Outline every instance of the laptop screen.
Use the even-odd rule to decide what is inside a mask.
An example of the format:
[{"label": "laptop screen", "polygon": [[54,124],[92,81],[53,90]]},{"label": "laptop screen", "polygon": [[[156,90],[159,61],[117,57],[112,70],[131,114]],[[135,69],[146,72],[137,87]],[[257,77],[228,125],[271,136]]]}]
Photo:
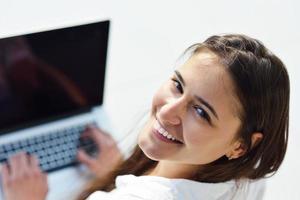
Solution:
[{"label": "laptop screen", "polygon": [[101,105],[103,101],[103,95],[105,72],[109,27],[109,21],[100,22],[54,30],[0,39],[0,134],[4,134],[5,132],[38,124],[68,116],[78,113],[89,111],[92,107]]}]

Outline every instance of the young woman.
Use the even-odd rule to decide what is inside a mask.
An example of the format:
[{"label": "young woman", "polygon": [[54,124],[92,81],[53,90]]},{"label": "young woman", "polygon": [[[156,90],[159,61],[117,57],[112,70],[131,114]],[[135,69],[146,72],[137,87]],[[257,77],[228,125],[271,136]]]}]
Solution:
[{"label": "young woman", "polygon": [[[288,135],[289,95],[289,80],[287,71],[283,63],[257,40],[243,35],[210,36],[204,43],[195,44],[186,51],[191,53],[189,59],[175,71],[171,78],[164,83],[154,96],[150,117],[139,135],[138,144],[129,158],[124,161],[120,161],[121,155],[114,142],[109,135],[104,133],[97,128],[89,127],[84,135],[95,139],[102,151],[97,158],[91,158],[82,151],[78,151],[78,159],[89,167],[98,176],[78,199],[100,200],[109,199],[148,200],[244,199],[262,199],[264,184],[262,178],[272,175],[277,171],[283,160],[286,151]],[[19,154],[9,159],[10,167],[4,165],[2,170],[3,186],[4,193],[7,200],[22,199],[38,200],[45,199],[47,192],[46,176],[39,169],[37,160],[33,157],[27,157],[23,154]]]}]

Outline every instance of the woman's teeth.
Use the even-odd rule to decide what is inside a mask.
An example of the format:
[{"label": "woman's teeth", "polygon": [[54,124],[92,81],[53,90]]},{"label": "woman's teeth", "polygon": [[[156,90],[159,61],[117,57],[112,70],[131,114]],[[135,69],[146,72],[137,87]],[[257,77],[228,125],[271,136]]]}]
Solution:
[{"label": "woman's teeth", "polygon": [[167,132],[164,128],[163,129],[157,121],[156,120],[155,126],[154,128],[163,136],[168,139],[174,141],[178,141],[173,137],[175,136],[173,136]]}]

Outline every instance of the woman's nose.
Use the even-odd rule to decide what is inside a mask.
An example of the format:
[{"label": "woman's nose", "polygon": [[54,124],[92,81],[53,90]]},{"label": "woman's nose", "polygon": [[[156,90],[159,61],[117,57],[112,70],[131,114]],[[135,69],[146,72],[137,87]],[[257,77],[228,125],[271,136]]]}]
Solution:
[{"label": "woman's nose", "polygon": [[160,119],[171,125],[177,125],[181,123],[181,119],[184,111],[184,102],[180,99],[172,99],[172,100],[165,103],[160,109],[158,114]]}]

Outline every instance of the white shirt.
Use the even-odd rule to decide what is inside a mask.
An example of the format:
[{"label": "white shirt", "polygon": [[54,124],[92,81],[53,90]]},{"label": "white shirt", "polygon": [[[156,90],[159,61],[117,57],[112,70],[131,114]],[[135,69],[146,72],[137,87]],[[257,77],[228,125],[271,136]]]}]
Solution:
[{"label": "white shirt", "polygon": [[124,175],[116,177],[116,188],[110,192],[97,191],[90,195],[87,200],[254,200],[252,199],[259,200],[263,198],[263,196],[265,185],[265,180],[261,179],[256,181],[253,181],[246,179],[239,181],[229,181],[221,183],[205,183],[193,181],[185,179],[171,179],[154,176],[144,176]]}]

